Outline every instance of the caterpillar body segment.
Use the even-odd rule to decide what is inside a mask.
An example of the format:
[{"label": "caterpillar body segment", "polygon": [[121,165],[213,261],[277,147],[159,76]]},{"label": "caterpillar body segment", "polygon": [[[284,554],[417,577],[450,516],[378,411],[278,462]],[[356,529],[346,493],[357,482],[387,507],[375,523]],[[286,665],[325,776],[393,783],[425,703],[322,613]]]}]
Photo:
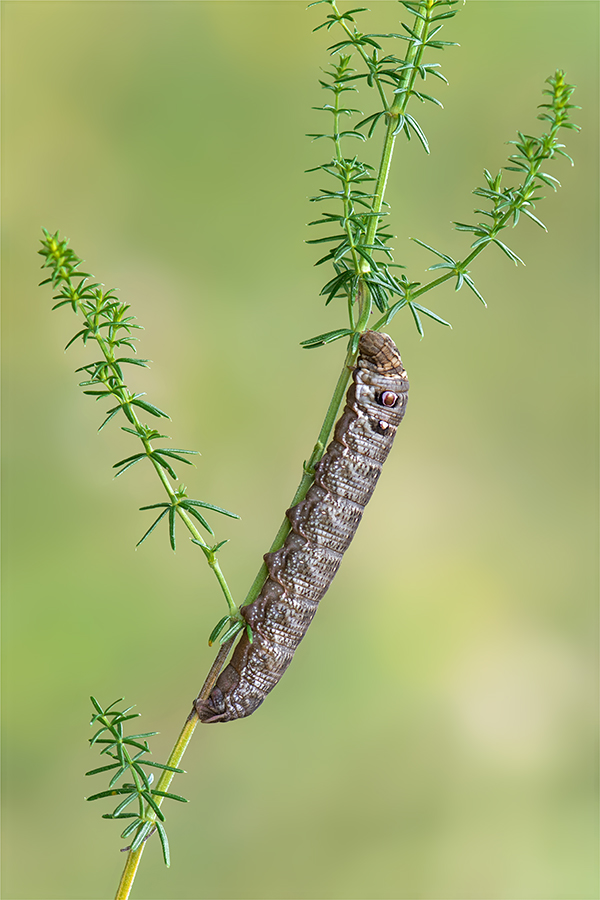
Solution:
[{"label": "caterpillar body segment", "polygon": [[207,700],[194,702],[199,718],[203,723],[224,722],[247,716],[254,712],[282,677],[333,579],[358,527],[364,508],[370,499],[406,408],[409,383],[398,351],[390,336],[368,331],[361,335],[357,362],[346,398],[346,405],[335,427],[333,438],[315,469],[315,479],[304,500],[286,512],[292,528],[282,548],[264,556],[269,575],[258,597],[240,611],[252,628],[253,643],[244,632]]}]

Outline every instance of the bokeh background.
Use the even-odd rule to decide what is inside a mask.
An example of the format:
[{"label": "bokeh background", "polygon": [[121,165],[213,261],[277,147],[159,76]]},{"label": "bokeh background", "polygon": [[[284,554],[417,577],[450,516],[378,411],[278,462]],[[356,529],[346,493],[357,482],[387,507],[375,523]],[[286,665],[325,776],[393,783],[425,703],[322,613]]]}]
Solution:
[{"label": "bokeh background", "polygon": [[[560,66],[577,85],[581,134],[564,133],[577,166],[559,160],[550,170],[564,185],[537,207],[550,233],[525,220],[507,239],[528,265],[517,269],[496,249],[487,250],[472,269],[490,307],[447,286],[424,301],[453,323],[452,331],[429,322],[422,342],[405,313],[390,325],[412,381],[409,412],[359,533],[290,671],[258,713],[247,721],[197,731],[176,786],[192,803],[166,808],[174,864],[163,867],[157,840],[147,849],[134,891],[137,898],[469,898],[519,900],[596,898],[597,892],[595,669],[596,624],[597,172],[598,2],[469,2],[441,35],[462,45],[437,56],[451,85],[431,85],[446,107],[417,109],[433,150],[427,158],[416,141],[399,141],[389,188],[396,256],[416,281],[433,261],[409,236],[462,256],[469,237],[451,230],[451,220],[470,220],[483,170],[502,167],[517,127],[531,133],[544,79]],[[123,862],[116,825],[99,818],[106,809],[82,799],[105,784],[82,776],[98,759],[87,747],[90,692],[107,703],[122,695],[143,714],[141,730],[156,730],[154,757],[164,761],[213,657],[205,639],[224,607],[209,571],[182,533],[174,556],[164,531],[133,552],[150,519],[136,508],[162,499],[158,485],[139,467],[114,483],[110,465],[136,449],[116,426],[96,434],[102,410],[82,395],[72,370],[91,358],[81,346],[61,352],[77,325],[70,311],[51,312],[49,287],[40,289],[36,245],[42,225],[66,234],[97,278],[119,290],[144,326],[140,354],[154,360],[151,371],[134,373],[133,384],[171,414],[174,445],[200,449],[197,468],[181,473],[194,495],[238,511],[243,519],[214,521],[217,537],[230,539],[221,560],[238,598],[243,596],[289,502],[317,433],[343,356],[342,344],[307,353],[299,341],[344,323],[344,310],[317,297],[327,273],[313,267],[318,250],[303,243],[315,209],[306,201],[325,181],[303,171],[327,157],[330,148],[303,137],[324,124],[312,108],[327,99],[317,82],[332,36],[311,32],[327,11],[301,2],[12,2],[3,3],[4,181],[4,554],[4,898],[105,898],[113,895]],[[398,30],[399,4],[377,0],[363,19],[365,31]]]}]

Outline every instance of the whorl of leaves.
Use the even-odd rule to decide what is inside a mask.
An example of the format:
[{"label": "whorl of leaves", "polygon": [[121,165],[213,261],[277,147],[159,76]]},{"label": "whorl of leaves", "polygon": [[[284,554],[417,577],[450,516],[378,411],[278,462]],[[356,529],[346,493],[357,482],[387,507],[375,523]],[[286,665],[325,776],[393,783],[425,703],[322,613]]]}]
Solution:
[{"label": "whorl of leaves", "polygon": [[[328,235],[307,241],[328,246],[327,253],[316,261],[317,266],[331,261],[334,273],[321,290],[327,304],[337,297],[347,301],[349,324],[301,342],[307,350],[347,337],[352,349],[357,343],[358,332],[367,327],[377,330],[385,327],[402,308],[409,308],[420,336],[424,335],[422,315],[451,327],[449,322],[417,301],[422,295],[454,277],[456,291],[465,285],[486,305],[470,274],[469,265],[484,248],[493,243],[515,264],[522,260],[498,235],[506,227],[517,224],[522,214],[544,228],[543,224],[533,211],[543,185],[555,189],[560,183],[541,167],[557,154],[570,158],[557,138],[560,128],[579,129],[569,119],[573,86],[568,84],[561,69],[547,79],[547,99],[538,118],[551,124],[549,130],[538,137],[518,132],[518,139],[510,142],[515,148],[505,169],[523,175],[521,183],[511,187],[501,187],[501,172],[495,176],[484,170],[486,184],[473,192],[490,203],[490,209],[475,209],[485,219],[475,224],[455,222],[456,229],[476,236],[469,253],[460,261],[420,240],[413,239],[440,259],[429,270],[445,270],[426,284],[390,270],[403,267],[393,261],[389,240],[393,237],[383,220],[387,214],[383,197],[395,135],[416,136],[427,153],[430,147],[421,127],[407,109],[410,98],[442,106],[435,97],[416,89],[417,80],[430,76],[446,81],[437,64],[422,61],[426,50],[441,50],[453,43],[439,40],[438,34],[445,21],[456,15],[455,0],[426,0],[402,3],[416,18],[412,25],[401,23],[405,33],[369,34],[359,31],[354,17],[366,10],[359,8],[340,13],[335,0],[319,0],[332,10],[315,30],[339,26],[345,36],[328,48],[338,57],[319,84],[331,94],[331,101],[317,108],[332,115],[332,132],[308,135],[314,139],[325,139],[333,142],[334,157],[309,171],[322,171],[337,181],[335,187],[325,188],[310,200],[316,203],[338,203],[338,211],[327,210],[309,225],[328,227]],[[386,129],[379,171],[344,150],[349,140],[363,142],[374,135],[380,123]],[[356,90],[361,79],[378,93],[381,109],[359,120],[353,127],[343,125],[361,112],[347,104],[344,96]],[[407,44],[404,56],[383,52],[382,39],[402,40]],[[369,321],[373,305],[383,314],[374,324]],[[361,58],[362,70],[358,72],[351,64],[355,54]]]},{"label": "whorl of leaves", "polygon": [[[144,766],[174,773],[184,773],[184,770],[146,759],[150,751],[147,739],[158,732],[153,732],[124,735],[124,723],[139,716],[139,713],[131,713],[132,706],[121,711],[112,708],[121,701],[115,701],[104,709],[92,695],[91,701],[95,710],[90,725],[101,725],[89,741],[91,746],[103,745],[100,754],[115,761],[84,773],[89,776],[112,771],[107,790],[101,791],[86,798],[89,802],[109,797],[121,798],[111,813],[102,814],[104,819],[129,820],[120,837],[125,839],[133,835],[131,843],[126,849],[136,850],[157,830],[160,839],[165,863],[169,867],[170,861],[169,845],[164,825],[165,817],[159,806],[158,799],[171,799],[180,802],[189,802],[180,795],[152,788],[154,777],[152,772],[146,772]],[[134,802],[137,806],[137,812],[124,812]],[[133,780],[119,782],[127,776]]]}]

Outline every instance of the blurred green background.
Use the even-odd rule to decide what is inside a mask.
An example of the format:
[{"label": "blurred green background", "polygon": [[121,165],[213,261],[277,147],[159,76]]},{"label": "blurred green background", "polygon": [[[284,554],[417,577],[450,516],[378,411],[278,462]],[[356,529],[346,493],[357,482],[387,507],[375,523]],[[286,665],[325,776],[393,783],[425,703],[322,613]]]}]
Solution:
[{"label": "blurred green background", "polygon": [[[388,189],[397,258],[418,281],[432,260],[410,235],[460,257],[469,242],[449,222],[470,220],[483,167],[499,169],[517,128],[532,132],[544,79],[560,66],[577,85],[581,134],[564,133],[576,167],[561,159],[549,169],[564,185],[537,208],[550,234],[526,220],[507,240],[528,265],[517,269],[496,249],[486,251],[472,271],[490,306],[446,287],[425,299],[454,329],[429,323],[422,342],[404,312],[390,326],[412,380],[409,412],[359,533],[289,673],[257,714],[247,721],[197,731],[176,787],[193,802],[167,809],[173,864],[165,870],[156,840],[148,847],[134,891],[137,898],[597,898],[596,856],[596,339],[598,2],[469,2],[442,34],[462,45],[437,56],[451,85],[431,85],[446,107],[414,110],[430,138],[431,156],[400,140]],[[243,596],[289,502],[317,433],[343,356],[342,344],[306,353],[300,340],[344,324],[344,310],[317,297],[327,272],[313,268],[317,250],[303,243],[315,211],[305,199],[326,182],[302,172],[326,158],[330,149],[303,136],[321,129],[319,77],[332,36],[311,32],[327,11],[297,2],[12,2],[3,3],[4,183],[4,691],[4,898],[105,898],[113,895],[122,865],[116,826],[82,798],[105,785],[82,776],[98,759],[87,747],[90,692],[107,703],[123,695],[143,713],[142,730],[156,729],[154,758],[165,759],[213,657],[205,638],[224,609],[211,575],[182,534],[174,556],[164,531],[133,552],[150,519],[136,508],[162,499],[158,486],[140,466],[114,483],[110,466],[136,449],[116,426],[96,434],[102,411],[81,394],[73,369],[91,358],[80,345],[61,353],[77,324],[69,310],[52,314],[49,287],[41,289],[36,250],[41,226],[64,233],[98,279],[118,288],[145,328],[139,352],[154,361],[151,371],[135,373],[132,383],[171,414],[174,445],[200,449],[197,469],[181,473],[193,495],[236,510],[243,519],[214,521],[217,537],[231,539],[221,560],[238,598]],[[399,4],[375,0],[362,20],[365,31],[398,30]]]}]

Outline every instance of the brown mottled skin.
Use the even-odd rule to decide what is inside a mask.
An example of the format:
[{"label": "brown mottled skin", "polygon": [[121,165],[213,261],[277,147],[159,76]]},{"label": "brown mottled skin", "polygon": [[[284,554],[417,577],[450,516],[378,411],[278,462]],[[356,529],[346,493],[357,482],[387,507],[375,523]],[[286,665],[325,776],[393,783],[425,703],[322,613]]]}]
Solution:
[{"label": "brown mottled skin", "polygon": [[364,509],[372,494],[406,408],[409,384],[398,350],[389,335],[367,331],[361,335],[357,363],[342,415],[336,424],[333,438],[315,471],[315,480],[304,499],[286,513],[291,525],[291,530],[282,549],[265,555],[268,577],[258,597],[240,611],[252,628],[253,644],[243,633],[230,660],[206,701],[195,701],[200,720],[206,723],[227,721],[247,716],[256,710],[283,675],[316,612],[319,602],[326,592],[355,533]]}]

